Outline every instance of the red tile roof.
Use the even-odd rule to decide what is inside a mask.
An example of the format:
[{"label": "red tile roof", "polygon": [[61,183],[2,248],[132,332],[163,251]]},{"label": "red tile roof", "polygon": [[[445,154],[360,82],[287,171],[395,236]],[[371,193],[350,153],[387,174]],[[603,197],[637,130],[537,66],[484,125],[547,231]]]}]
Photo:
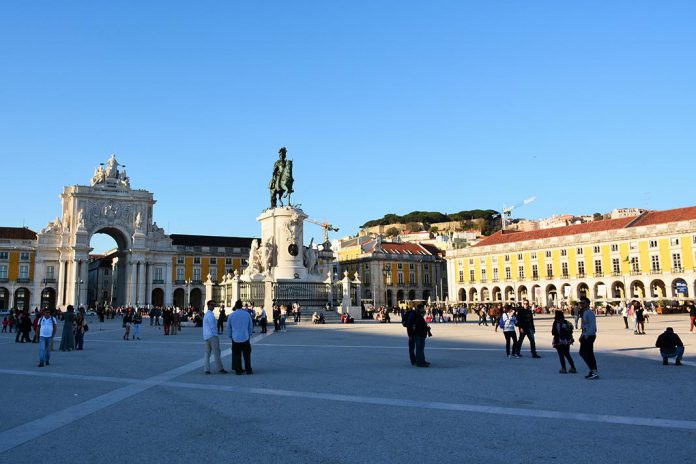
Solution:
[{"label": "red tile roof", "polygon": [[37,236],[36,232],[32,231],[32,230],[25,227],[0,227],[0,239],[28,240],[36,240]]},{"label": "red tile roof", "polygon": [[631,227],[652,225],[690,220],[696,219],[696,206],[689,207],[659,211],[649,211],[642,215]]},{"label": "red tile roof", "polygon": [[478,247],[525,241],[565,236],[643,226],[676,222],[687,220],[696,220],[696,206],[660,211],[648,211],[637,217],[632,217],[594,221],[586,223],[531,231],[500,231],[480,241],[474,246]]},{"label": "red tile roof", "polygon": [[529,231],[500,231],[478,242],[475,247],[487,246],[514,242],[544,239],[555,237],[588,233],[610,230],[620,229],[625,227],[636,218],[633,217],[619,219],[595,221],[574,225]]},{"label": "red tile roof", "polygon": [[382,242],[382,248],[385,252],[395,254],[401,254],[424,255],[430,255],[431,253],[421,245],[416,243],[396,243]]}]

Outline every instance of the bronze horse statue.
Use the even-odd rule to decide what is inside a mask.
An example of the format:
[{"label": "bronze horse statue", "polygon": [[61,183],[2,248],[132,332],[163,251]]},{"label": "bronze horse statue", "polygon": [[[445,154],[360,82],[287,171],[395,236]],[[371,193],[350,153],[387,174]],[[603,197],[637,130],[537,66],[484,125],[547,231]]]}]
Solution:
[{"label": "bronze horse statue", "polygon": [[293,160],[285,160],[284,168],[277,173],[277,179],[273,182],[274,186],[271,190],[271,207],[276,207],[277,202],[279,202],[280,206],[284,206],[282,199],[287,197],[287,205],[291,207],[291,194],[294,192],[293,187],[294,182],[293,173]]}]

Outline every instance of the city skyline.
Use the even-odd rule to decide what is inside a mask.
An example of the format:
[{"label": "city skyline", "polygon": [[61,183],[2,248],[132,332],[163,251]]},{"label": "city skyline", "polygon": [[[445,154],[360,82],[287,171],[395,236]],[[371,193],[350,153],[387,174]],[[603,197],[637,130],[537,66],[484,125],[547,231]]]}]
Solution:
[{"label": "city skyline", "polygon": [[[26,226],[38,231],[61,212],[57,196],[65,185],[87,184],[95,166],[113,153],[126,165],[134,187],[155,193],[155,219],[168,233],[258,236],[257,215],[268,206],[266,187],[278,148],[285,145],[295,162],[296,200],[312,218],[332,223],[342,230],[336,237],[352,234],[367,220],[421,209],[449,213],[469,209],[498,209],[536,195],[537,199],[516,216],[535,219],[559,213],[590,214],[620,207],[667,209],[694,204],[689,183],[675,174],[693,170],[694,82],[696,67],[688,58],[696,43],[691,24],[696,5],[679,1],[664,10],[643,2],[587,5],[443,3],[426,7],[413,3],[334,5],[298,4],[192,6],[153,2],[138,6],[79,3],[68,5],[12,5],[0,19],[7,66],[0,88],[5,110],[0,117],[0,155],[4,161],[4,226]],[[321,239],[320,227],[311,234]]]}]

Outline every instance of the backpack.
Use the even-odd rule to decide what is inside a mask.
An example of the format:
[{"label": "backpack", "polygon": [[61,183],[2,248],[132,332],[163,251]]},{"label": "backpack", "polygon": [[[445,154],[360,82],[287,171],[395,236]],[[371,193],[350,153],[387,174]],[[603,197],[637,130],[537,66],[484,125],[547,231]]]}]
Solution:
[{"label": "backpack", "polygon": [[412,316],[413,315],[413,311],[407,311],[402,318],[402,326],[404,327],[408,327]]},{"label": "backpack", "polygon": [[574,328],[572,323],[566,320],[564,320],[560,325],[560,329],[559,338],[567,340],[572,340],[573,338],[573,332]]},{"label": "backpack", "polygon": [[[504,320],[503,316],[500,316],[498,324],[499,328],[504,329],[506,321]],[[508,321],[510,319],[509,315],[508,317]]]}]

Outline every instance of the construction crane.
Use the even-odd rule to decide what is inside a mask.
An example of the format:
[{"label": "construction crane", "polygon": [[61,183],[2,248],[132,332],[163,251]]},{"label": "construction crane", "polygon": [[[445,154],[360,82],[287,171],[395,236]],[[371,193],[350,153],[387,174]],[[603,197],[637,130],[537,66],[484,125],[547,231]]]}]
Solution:
[{"label": "construction crane", "polygon": [[493,218],[500,216],[501,218],[501,226],[502,230],[505,230],[507,224],[510,220],[511,215],[512,211],[522,206],[530,204],[536,200],[536,196],[529,197],[531,198],[525,199],[522,203],[509,207],[503,206],[502,211],[494,215],[493,214]]},{"label": "construction crane", "polygon": [[339,228],[335,227],[331,224],[325,221],[321,222],[315,219],[307,218],[306,221],[316,225],[320,227],[324,230],[324,243],[329,243],[329,236],[328,238],[329,231],[338,232]]}]

